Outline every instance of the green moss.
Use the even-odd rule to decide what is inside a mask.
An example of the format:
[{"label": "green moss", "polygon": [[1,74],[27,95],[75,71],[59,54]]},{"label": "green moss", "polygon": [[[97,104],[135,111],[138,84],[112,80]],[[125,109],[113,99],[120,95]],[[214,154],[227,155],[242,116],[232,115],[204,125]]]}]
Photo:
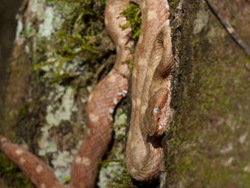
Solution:
[{"label": "green moss", "polygon": [[20,113],[18,114],[20,117],[24,117],[28,115],[28,106],[24,104],[19,110],[18,112]]},{"label": "green moss", "polygon": [[[119,160],[109,159],[111,160],[106,160],[102,162],[101,163],[102,168],[109,168],[109,177],[108,182],[105,182],[107,187],[110,188],[114,187],[121,188],[133,188],[138,187],[133,184],[132,180],[125,167],[125,160],[123,159]],[[119,165],[119,170],[117,170],[117,168]],[[103,187],[103,184],[102,185]]]},{"label": "green moss", "polygon": [[131,5],[130,3],[122,14],[125,16],[128,21],[128,23],[124,25],[120,26],[124,29],[129,28],[133,29],[132,30],[132,37],[136,42],[138,39],[140,34],[141,28],[140,29],[141,23],[141,12],[139,6],[137,4],[131,3]]},{"label": "green moss", "polygon": [[178,4],[181,2],[178,0],[173,0],[169,1],[169,6],[171,7],[170,10],[170,15],[172,19],[174,15],[179,11],[182,11],[177,9],[181,8],[177,6],[179,5]]},{"label": "green moss", "polygon": [[[54,30],[58,30],[54,34],[52,40],[48,41],[48,45],[44,45],[45,40],[42,36],[38,41],[39,54],[34,58],[36,63],[33,68],[35,72],[45,74],[46,79],[48,79],[53,83],[60,83],[66,80],[71,79],[79,75],[81,71],[79,70],[81,66],[97,62],[110,50],[107,46],[104,47],[102,43],[104,34],[103,29],[104,25],[103,16],[105,2],[101,0],[95,2],[91,1],[59,1],[55,0],[53,1],[49,1],[49,5],[53,6],[53,10],[55,17],[53,21]],[[41,51],[44,51],[45,55],[41,53]],[[61,17],[57,18],[58,13]]]},{"label": "green moss", "polygon": [[[250,132],[249,127],[245,126],[246,122],[249,122],[249,88],[244,80],[248,79],[249,72],[244,68],[250,61],[248,57],[241,55],[242,51],[235,45],[215,18],[210,13],[201,18],[202,14],[196,10],[200,10],[207,11],[202,2],[191,2],[186,4],[185,10],[190,11],[189,16],[182,24],[182,37],[176,35],[179,29],[174,33],[173,38],[179,37],[175,44],[178,48],[176,60],[180,59],[179,69],[175,70],[178,76],[174,80],[178,82],[174,87],[172,103],[176,110],[173,126],[169,132],[167,142],[167,169],[168,173],[167,177],[167,181],[170,186],[175,187],[180,184],[184,187],[248,187],[250,175],[248,169],[249,160],[245,155],[249,150],[249,142],[245,139],[245,133]],[[197,18],[206,20],[207,26],[203,25],[200,27],[199,22],[195,21]]]},{"label": "green moss", "polygon": [[[81,1],[67,1],[69,0],[62,1],[55,0],[49,1],[49,5],[56,5],[54,9],[55,15],[58,10],[64,11],[65,17],[59,21],[54,19],[54,23],[64,22],[59,28],[55,28],[57,31],[54,36],[49,45],[45,46],[44,43],[44,37],[38,40],[39,55],[33,57],[36,62],[33,67],[34,71],[40,74],[46,72],[46,78],[49,78],[49,83],[61,83],[77,76],[82,72],[76,70],[76,66],[86,65],[95,63],[101,60],[110,49],[107,45],[103,45],[102,41],[106,38],[103,37],[104,20],[103,16],[104,12],[105,1],[101,0],[94,2],[89,0]],[[127,25],[122,26],[123,28],[132,27],[132,38],[137,41],[140,33],[141,15],[138,5],[134,4],[130,4],[127,9],[123,13],[128,20],[129,21]],[[41,51],[45,51],[45,55]],[[59,5],[60,2],[63,5]],[[79,57],[82,57],[81,61]]]},{"label": "green moss", "polygon": [[116,177],[112,182],[110,181],[107,186],[109,188],[114,188],[112,187],[121,188],[134,188],[139,187],[134,185],[132,180],[130,176],[127,171],[126,171],[124,167],[122,173],[116,174],[118,175],[114,177]]},{"label": "green moss", "polygon": [[2,155],[4,154],[0,154],[0,177],[5,178],[3,179],[9,180],[5,182],[8,187],[5,188],[11,187],[20,188],[31,188],[33,187],[31,183],[27,179],[15,165],[7,159],[6,158],[6,157]]},{"label": "green moss", "polygon": [[[28,93],[25,97],[29,98],[28,102],[22,99],[23,105],[17,110],[19,115],[18,121],[15,124],[18,128],[16,132],[19,138],[23,138],[29,146],[34,146],[34,136],[38,131],[38,125],[41,126],[44,122],[38,120],[49,100],[47,94],[56,90],[53,86],[57,86],[61,84],[67,85],[69,80],[79,77],[83,74],[83,70],[88,69],[92,72],[96,72],[90,69],[96,69],[97,65],[101,64],[104,58],[108,56],[113,49],[107,36],[104,30],[104,26],[103,15],[105,2],[101,0],[99,1],[82,1],[48,1],[47,6],[53,14],[53,28],[51,38],[46,37],[39,33],[36,14],[34,14],[30,21],[22,33],[22,37],[26,39],[26,53],[33,64],[33,73],[30,77],[29,88]],[[1,155],[0,158],[0,174],[5,180],[10,187],[19,187],[28,188],[29,183],[21,173],[16,166],[9,162]],[[12,111],[8,111],[10,120],[12,120]],[[39,23],[42,22],[42,15],[39,19]],[[83,79],[87,76],[82,75]],[[34,148],[37,149],[36,145]],[[42,11],[45,6],[43,6]]]}]

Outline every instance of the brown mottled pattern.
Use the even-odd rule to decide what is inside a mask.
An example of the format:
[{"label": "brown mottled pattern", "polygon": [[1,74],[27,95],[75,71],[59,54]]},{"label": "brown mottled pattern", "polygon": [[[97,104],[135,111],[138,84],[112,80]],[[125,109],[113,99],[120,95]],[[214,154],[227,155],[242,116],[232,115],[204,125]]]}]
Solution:
[{"label": "brown mottled pattern", "polygon": [[[161,145],[161,138],[159,133],[164,134],[166,127],[162,127],[167,123],[170,112],[169,104],[170,102],[170,76],[172,65],[172,50],[170,33],[168,1],[164,0],[135,0],[134,2],[139,3],[142,13],[142,20],[141,33],[135,54],[134,67],[132,75],[132,111],[126,151],[126,165],[131,176],[137,180],[142,181],[148,181],[157,178],[163,165],[163,151]],[[157,113],[158,118],[151,120],[155,117],[153,113]],[[155,101],[151,99],[157,97]],[[153,105],[149,103],[153,101]]]},{"label": "brown mottled pattern", "polygon": [[126,151],[126,164],[129,172],[133,178],[142,181],[147,181],[157,177],[163,164],[163,153],[161,145],[161,135],[165,132],[165,127],[170,115],[170,74],[172,66],[172,59],[171,42],[169,22],[169,10],[167,0],[108,0],[105,12],[105,22],[107,30],[116,45],[117,57],[115,65],[111,71],[94,89],[89,98],[87,106],[87,128],[83,142],[78,152],[73,161],[71,172],[72,177],[69,185],[60,185],[53,172],[48,166],[34,155],[15,144],[11,143],[7,138],[0,136],[0,150],[23,171],[34,184],[36,187],[45,188],[89,188],[94,187],[99,164],[104,154],[108,147],[112,134],[112,128],[111,128],[113,112],[118,102],[125,96],[124,91],[126,91],[128,83],[125,76],[129,74],[128,65],[124,62],[132,61],[132,54],[134,43],[130,40],[131,32],[130,28],[122,30],[120,26],[126,23],[126,18],[121,15],[128,3],[133,2],[139,4],[142,12],[142,30],[139,39],[134,58],[134,67],[132,77],[132,111]]}]

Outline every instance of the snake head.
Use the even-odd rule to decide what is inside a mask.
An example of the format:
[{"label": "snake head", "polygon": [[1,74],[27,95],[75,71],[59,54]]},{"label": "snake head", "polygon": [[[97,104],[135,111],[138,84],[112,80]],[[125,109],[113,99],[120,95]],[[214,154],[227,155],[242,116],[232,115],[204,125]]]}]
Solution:
[{"label": "snake head", "polygon": [[161,88],[153,95],[149,102],[144,118],[144,124],[146,128],[146,132],[151,136],[162,136],[166,130],[166,126],[168,122],[170,115],[170,106],[169,94],[169,90],[165,88]]}]

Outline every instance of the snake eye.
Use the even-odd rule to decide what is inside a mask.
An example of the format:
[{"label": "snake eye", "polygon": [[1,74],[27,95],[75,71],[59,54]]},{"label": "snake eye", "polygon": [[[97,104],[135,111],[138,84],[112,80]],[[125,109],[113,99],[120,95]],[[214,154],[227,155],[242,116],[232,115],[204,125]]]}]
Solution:
[{"label": "snake eye", "polygon": [[157,107],[156,106],[153,110],[153,113],[159,115],[161,114],[161,112],[159,108]]}]

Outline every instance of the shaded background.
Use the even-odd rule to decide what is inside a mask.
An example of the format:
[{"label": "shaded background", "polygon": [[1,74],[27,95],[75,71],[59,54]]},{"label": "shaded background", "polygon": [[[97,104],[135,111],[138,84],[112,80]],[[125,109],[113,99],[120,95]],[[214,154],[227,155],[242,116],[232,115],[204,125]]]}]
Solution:
[{"label": "shaded background", "polygon": [[16,25],[16,20],[15,18],[19,7],[22,1],[12,0],[2,0],[0,4],[0,106],[2,106],[2,91],[6,73],[6,69],[7,65],[11,52],[15,35]]}]

